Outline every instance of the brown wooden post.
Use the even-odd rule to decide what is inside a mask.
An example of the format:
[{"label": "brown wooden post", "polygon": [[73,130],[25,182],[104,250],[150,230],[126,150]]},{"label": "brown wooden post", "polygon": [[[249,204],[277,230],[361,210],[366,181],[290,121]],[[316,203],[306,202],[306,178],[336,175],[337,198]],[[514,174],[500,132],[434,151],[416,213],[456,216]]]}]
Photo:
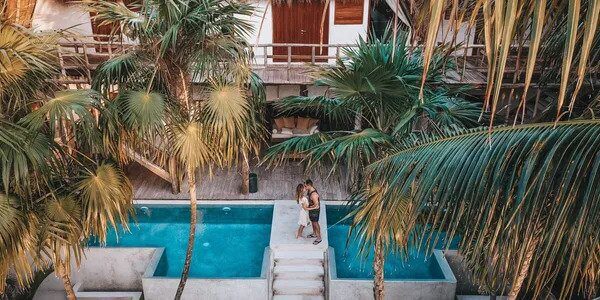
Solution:
[{"label": "brown wooden post", "polygon": [[263,48],[263,52],[264,60],[263,58],[264,64],[265,68],[266,67],[268,63],[268,48],[269,47],[265,46]]},{"label": "brown wooden post", "polygon": [[290,79],[291,59],[292,61],[291,47],[289,44],[287,47],[287,81],[291,80]]}]

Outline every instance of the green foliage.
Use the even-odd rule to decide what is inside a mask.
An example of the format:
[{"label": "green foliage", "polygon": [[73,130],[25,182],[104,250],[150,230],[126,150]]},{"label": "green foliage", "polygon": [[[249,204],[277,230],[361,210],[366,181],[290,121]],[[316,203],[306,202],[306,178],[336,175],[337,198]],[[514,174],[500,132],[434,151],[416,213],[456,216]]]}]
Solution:
[{"label": "green foliage", "polygon": [[518,285],[524,280],[524,289],[536,298],[557,282],[560,289],[560,298],[568,298],[575,292],[583,292],[590,297],[596,293],[598,285],[597,252],[600,245],[600,235],[596,225],[600,223],[600,160],[598,154],[600,147],[600,123],[594,120],[536,124],[496,128],[490,133],[484,128],[458,131],[416,141],[408,140],[402,143],[388,156],[372,164],[368,169],[374,182],[384,182],[389,185],[388,194],[379,201],[393,202],[410,194],[413,205],[420,209],[415,213],[423,214],[423,223],[436,230],[421,230],[419,237],[431,247],[439,240],[441,230],[448,231],[447,243],[458,233],[461,237],[460,248],[476,280],[492,293],[501,294]]},{"label": "green foliage", "polygon": [[56,53],[56,36],[50,35],[33,34],[23,27],[0,20],[0,114],[8,116],[21,112],[25,109],[27,104],[34,99],[39,91],[46,91],[53,86],[46,80],[58,74],[60,70]]},{"label": "green foliage", "polygon": [[1,21],[0,28],[0,103],[2,117],[0,121],[0,173],[2,184],[0,188],[0,295],[4,289],[9,275],[16,280],[16,285],[26,289],[31,280],[41,281],[34,275],[52,265],[70,266],[73,258],[76,266],[80,262],[87,240],[93,236],[104,238],[108,227],[127,223],[131,211],[132,199],[131,185],[118,166],[104,162],[111,160],[113,154],[102,150],[110,148],[103,145],[104,129],[118,126],[100,94],[94,91],[55,91],[51,80],[58,72],[55,40],[53,36],[35,34],[21,27]]},{"label": "green foliage", "polygon": [[331,172],[339,171],[343,165],[352,183],[357,184],[366,165],[383,156],[386,150],[413,131],[443,131],[453,127],[462,128],[477,126],[481,110],[479,106],[461,99],[459,93],[450,91],[442,84],[441,77],[443,62],[439,55],[435,55],[429,70],[423,102],[419,98],[420,82],[423,69],[423,60],[418,52],[410,52],[406,47],[406,35],[400,34],[395,42],[390,34],[385,34],[382,39],[359,40],[357,48],[345,49],[347,59],[338,61],[334,67],[326,67],[315,71],[315,84],[329,86],[326,95],[308,97],[302,96],[284,98],[275,108],[285,114],[293,114],[297,112],[319,112],[326,120],[359,123],[357,131],[318,133],[310,137],[298,137],[271,147],[264,160],[272,164],[284,163],[289,154],[303,154],[310,168],[325,160],[332,163]]}]

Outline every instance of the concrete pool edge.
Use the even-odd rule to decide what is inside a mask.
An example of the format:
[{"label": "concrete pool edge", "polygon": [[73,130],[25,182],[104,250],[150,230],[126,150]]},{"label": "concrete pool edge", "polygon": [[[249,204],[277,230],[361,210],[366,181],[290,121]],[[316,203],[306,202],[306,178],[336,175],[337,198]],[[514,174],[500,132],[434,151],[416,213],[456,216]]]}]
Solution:
[{"label": "concrete pool edge", "polygon": [[[205,278],[199,277],[192,277],[188,278],[182,298],[187,299],[241,299],[252,300],[256,299],[265,300],[268,294],[268,277],[270,266],[270,255],[271,251],[268,245],[263,251],[260,277]],[[174,298],[180,278],[176,277],[154,276],[160,260],[164,252],[164,248],[157,248],[159,249],[152,258],[141,279],[142,284],[144,300],[160,300]],[[270,201],[199,201],[198,205],[269,205],[274,210],[274,203]],[[189,201],[161,201],[152,200],[148,201],[136,201],[135,205],[159,205],[178,206],[189,205]]]},{"label": "concrete pool edge", "polygon": [[[456,291],[456,279],[443,255],[443,251],[439,250],[434,250],[434,256],[444,275],[444,279],[408,279],[404,280],[394,279],[386,279],[384,283],[385,287],[385,299],[417,299],[434,300],[439,299],[446,300],[450,300],[454,299]],[[373,279],[358,279],[338,278],[336,270],[334,249],[330,246],[327,253],[327,258],[328,266],[327,270],[328,284],[328,299],[333,300],[356,299],[368,299],[372,298],[373,288]]]},{"label": "concrete pool edge", "polygon": [[[456,279],[446,259],[442,250],[437,250],[437,249],[433,251],[433,255],[435,258],[437,263],[441,270],[444,277],[443,279],[385,279],[386,282],[440,282],[457,283]],[[372,281],[372,278],[337,278],[337,268],[335,260],[335,249],[331,246],[327,248],[328,262],[328,275],[330,280],[353,281]]]},{"label": "concrete pool edge", "polygon": [[[203,278],[199,277],[190,277],[187,281],[183,296],[184,299],[236,299],[243,298],[247,300],[258,299],[262,300],[266,299],[268,292],[268,277],[270,265],[270,249],[268,245],[263,251],[260,275],[256,277]],[[155,276],[161,260],[166,251],[164,247],[89,247],[95,251],[119,256],[123,253],[145,250],[152,251],[143,262],[145,267],[134,276],[140,284],[131,290],[132,296],[137,291],[143,292],[144,299],[154,299],[159,300],[173,298],[180,280],[178,277]],[[237,206],[267,206],[273,210],[275,204],[271,201],[199,201],[199,206]],[[154,200],[150,201],[135,201],[134,206],[145,206],[176,207],[189,206],[189,202],[159,201]],[[88,290],[85,295],[89,296],[98,295],[108,295],[105,291],[109,290],[110,286],[99,287],[92,295]],[[114,291],[115,295],[126,295],[121,292]],[[126,264],[122,264],[120,268],[127,268]],[[272,225],[272,218],[269,223]]]},{"label": "concrete pool edge", "polygon": [[[274,205],[275,200],[197,200],[198,205]],[[189,205],[191,201],[187,200],[178,200],[140,199],[135,199],[133,202],[134,205]]]},{"label": "concrete pool edge", "polygon": [[[217,278],[202,278],[192,277],[188,278],[182,298],[219,299],[238,299],[243,298],[249,300],[260,299],[264,299],[268,293],[268,276],[270,265],[270,255],[271,251],[269,247],[265,247],[264,251],[260,277]],[[142,279],[142,283],[144,299],[149,300],[155,300],[173,298],[181,278],[171,277],[153,276],[161,256],[157,258],[153,256],[153,261],[148,267]]]},{"label": "concrete pool edge", "polygon": [[[434,250],[433,254],[444,278],[442,279],[385,279],[385,299],[394,299],[451,300],[455,297],[457,281],[446,259],[442,250]],[[332,247],[328,247],[326,254],[327,271],[326,269],[328,300],[365,299],[372,299],[373,295],[373,278],[337,278],[337,268],[335,260],[335,251]],[[332,207],[345,205],[347,202],[341,201],[337,202],[325,201],[326,205]]]}]

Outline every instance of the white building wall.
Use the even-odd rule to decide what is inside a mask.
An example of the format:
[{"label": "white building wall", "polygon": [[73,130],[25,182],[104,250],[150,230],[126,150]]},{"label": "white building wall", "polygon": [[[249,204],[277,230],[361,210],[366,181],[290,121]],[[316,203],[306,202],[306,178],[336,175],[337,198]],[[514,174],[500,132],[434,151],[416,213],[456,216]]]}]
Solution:
[{"label": "white building wall", "polygon": [[32,20],[32,28],[37,31],[57,30],[62,29],[68,29],[70,32],[83,35],[92,35],[92,28],[89,13],[76,4],[67,4],[54,0],[37,0]]},{"label": "white building wall", "polygon": [[335,7],[336,1],[330,1],[329,28],[329,44],[355,44],[360,36],[366,37],[368,29],[368,24],[369,12],[370,8],[369,5],[369,1],[363,1],[363,24],[334,24],[335,11]]},{"label": "white building wall", "polygon": [[[360,36],[366,37],[369,21],[369,1],[363,0],[363,24],[334,24],[335,10],[335,1],[330,1],[329,12],[329,40],[326,44],[355,44]],[[254,15],[246,20],[252,24],[255,29],[247,38],[248,43],[253,46],[263,44],[273,44],[273,28],[272,9],[268,1],[260,0],[253,4],[256,8]],[[254,49],[256,63],[262,63],[264,58],[264,49],[260,47]],[[337,49],[333,47],[328,50],[330,56],[335,56]],[[314,22],[321,22],[321,16],[315,16]],[[272,56],[272,48],[267,48],[267,54]],[[270,59],[267,62],[272,63]]]}]

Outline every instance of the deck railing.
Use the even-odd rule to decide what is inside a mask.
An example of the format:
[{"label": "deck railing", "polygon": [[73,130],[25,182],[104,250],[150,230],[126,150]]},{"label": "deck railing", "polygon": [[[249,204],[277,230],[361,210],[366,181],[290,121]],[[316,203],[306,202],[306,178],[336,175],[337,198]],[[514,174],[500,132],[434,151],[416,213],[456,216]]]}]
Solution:
[{"label": "deck railing", "polygon": [[[101,63],[119,54],[130,50],[136,47],[136,43],[125,39],[117,35],[92,35],[90,36],[76,36],[61,41],[59,53],[63,76],[62,81],[69,83],[88,83],[91,79],[91,72]],[[326,64],[333,64],[337,60],[346,56],[345,49],[356,48],[357,44],[311,44],[289,43],[272,43],[270,44],[257,44],[249,45],[249,49],[252,54],[251,64],[253,68],[266,68],[270,67],[285,68],[289,71],[300,65],[311,64],[319,65]],[[473,78],[473,74],[478,73],[479,78],[483,78],[488,68],[487,57],[485,53],[485,45],[476,44],[457,46],[448,57],[455,61],[454,80],[460,82],[470,82],[469,77]],[[510,73],[518,72],[520,66],[526,57],[527,45],[523,46],[514,45],[510,52],[509,63],[505,72]],[[78,72],[79,76],[72,75]]]}]

